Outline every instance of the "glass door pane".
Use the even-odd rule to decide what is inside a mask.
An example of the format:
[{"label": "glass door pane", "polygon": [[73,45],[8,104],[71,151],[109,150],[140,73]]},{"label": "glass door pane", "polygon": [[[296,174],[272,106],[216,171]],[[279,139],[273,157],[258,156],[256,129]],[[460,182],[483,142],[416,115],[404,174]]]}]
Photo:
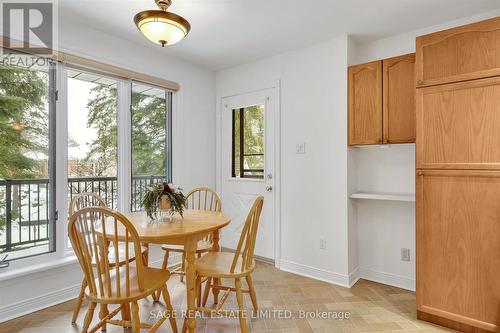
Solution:
[{"label": "glass door pane", "polygon": [[142,200],[146,192],[148,185],[166,180],[170,180],[171,170],[171,156],[170,152],[171,132],[171,111],[171,93],[164,89],[140,83],[133,82],[131,99],[132,107],[132,152],[131,207],[131,211],[137,211],[142,210]]},{"label": "glass door pane", "polygon": [[110,208],[116,209],[118,192],[117,187],[117,81],[112,78],[89,72],[67,68],[68,82],[67,87],[68,93],[68,200],[72,199],[77,193],[88,192],[96,193],[104,199]]},{"label": "glass door pane", "polygon": [[232,112],[232,177],[239,178],[251,178],[264,179],[264,118],[264,105],[255,105],[233,109]]},{"label": "glass door pane", "polygon": [[9,260],[55,251],[54,223],[55,211],[54,170],[55,162],[53,158],[55,134],[55,83],[54,66],[50,61],[32,56],[19,55],[15,63],[2,62],[0,66],[0,260],[6,255]]}]

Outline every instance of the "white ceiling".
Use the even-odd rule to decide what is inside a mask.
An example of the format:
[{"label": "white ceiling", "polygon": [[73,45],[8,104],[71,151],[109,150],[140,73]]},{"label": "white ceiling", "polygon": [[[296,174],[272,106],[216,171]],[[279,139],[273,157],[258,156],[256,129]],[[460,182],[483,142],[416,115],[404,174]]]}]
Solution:
[{"label": "white ceiling", "polygon": [[301,0],[174,0],[170,10],[184,17],[190,22],[192,29],[187,38],[179,43],[164,49],[145,40],[134,25],[133,16],[141,10],[157,8],[153,0],[59,0],[59,14],[64,17],[83,22],[95,28],[171,55],[180,57],[214,70],[222,69],[325,40],[344,33],[355,36],[358,41],[368,41],[492,10],[500,7],[500,0]]}]

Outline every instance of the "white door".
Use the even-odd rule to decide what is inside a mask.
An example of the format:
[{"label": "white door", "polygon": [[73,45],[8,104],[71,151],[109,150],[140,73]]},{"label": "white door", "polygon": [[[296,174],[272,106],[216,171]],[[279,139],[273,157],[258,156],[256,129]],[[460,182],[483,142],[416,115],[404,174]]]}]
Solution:
[{"label": "white door", "polygon": [[274,135],[275,98],[274,88],[251,93],[229,97],[222,99],[221,134],[221,184],[222,210],[231,217],[231,224],[222,231],[221,243],[224,247],[235,249],[237,245],[246,217],[255,199],[260,195],[264,196],[264,204],[259,226],[255,251],[255,255],[274,260],[275,256],[275,206],[274,177],[275,168]]}]

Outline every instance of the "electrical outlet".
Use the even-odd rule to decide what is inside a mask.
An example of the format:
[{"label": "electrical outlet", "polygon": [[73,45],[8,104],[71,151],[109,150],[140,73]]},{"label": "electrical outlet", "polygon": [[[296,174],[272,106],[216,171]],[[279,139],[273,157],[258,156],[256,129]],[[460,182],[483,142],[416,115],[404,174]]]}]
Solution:
[{"label": "electrical outlet", "polygon": [[305,154],[306,150],[305,151],[306,147],[306,143],[304,141],[303,143],[297,144],[296,147],[296,154]]},{"label": "electrical outlet", "polygon": [[401,260],[404,261],[408,261],[409,263],[410,259],[410,249],[406,248],[401,248]]},{"label": "electrical outlet", "polygon": [[322,237],[320,239],[320,249],[325,250],[326,248],[326,238]]}]

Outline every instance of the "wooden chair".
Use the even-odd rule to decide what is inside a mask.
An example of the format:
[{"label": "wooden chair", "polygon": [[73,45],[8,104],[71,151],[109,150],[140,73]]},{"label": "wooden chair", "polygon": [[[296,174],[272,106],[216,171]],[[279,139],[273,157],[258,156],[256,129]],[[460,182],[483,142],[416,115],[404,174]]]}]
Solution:
[{"label": "wooden chair", "polygon": [[[221,307],[226,300],[230,292],[236,292],[236,296],[239,309],[238,314],[242,333],[247,333],[246,321],[244,313],[245,309],[243,298],[243,293],[249,293],[254,310],[257,311],[258,307],[255,290],[253,284],[251,274],[256,266],[253,258],[256,240],[257,231],[263,204],[263,197],[259,196],[255,201],[248,215],[239,240],[235,253],[223,252],[211,252],[196,260],[195,265],[197,275],[196,282],[196,287],[197,297],[201,298],[201,283],[203,278],[208,278],[203,297],[202,306],[197,309],[202,312],[220,315],[231,315],[230,311],[222,311]],[[205,308],[210,289],[223,290],[226,291],[217,305],[213,308]],[[220,285],[220,279],[235,279],[234,287]],[[241,279],[246,278],[248,289],[242,289]],[[183,325],[183,333],[187,326]]]},{"label": "wooden chair", "polygon": [[[95,308],[98,303],[106,311],[99,322],[89,331],[93,333],[99,329],[106,330],[106,324],[112,324],[132,328],[133,333],[140,332],[140,328],[147,328],[151,332],[155,332],[168,317],[173,331],[178,332],[166,283],[170,276],[169,270],[151,268],[144,265],[143,261],[141,244],[136,230],[127,218],[118,212],[102,207],[89,207],[80,209],[71,216],[68,228],[68,232],[72,245],[84,274],[87,285],[85,289],[85,295],[89,304],[82,332],[87,332],[91,322]],[[161,290],[167,309],[167,315],[162,317],[153,325],[140,322],[138,305],[137,301],[153,294],[157,290]],[[121,311],[128,314],[120,320],[113,320],[114,316]],[[120,242],[124,244],[125,253],[120,254],[118,245],[110,246]],[[107,312],[107,306],[113,304],[120,305],[111,312]],[[123,261],[123,265],[110,265],[110,257],[116,263]],[[128,319],[131,310],[131,320]]]},{"label": "wooden chair", "polygon": [[[90,207],[107,207],[106,202],[98,195],[95,193],[83,192],[73,197],[75,198],[71,200],[68,211],[68,215],[70,218],[77,211],[83,208]],[[76,320],[79,314],[84,297],[85,288],[88,287],[84,276],[81,287],[73,313],[72,318],[72,324],[76,323]],[[119,243],[118,249],[120,255],[120,259],[123,259],[125,252],[125,248],[123,243]],[[142,247],[142,253],[143,257],[147,258],[148,254],[148,247]],[[108,259],[110,265],[112,266],[116,264],[114,261],[114,257],[110,256]],[[126,263],[122,260],[117,264],[121,265]],[[129,248],[129,253],[132,253],[132,248]],[[136,259],[133,256],[131,259],[132,260]]]},{"label": "wooden chair", "polygon": [[[221,200],[216,192],[209,188],[195,188],[186,195],[185,200],[185,205],[188,209],[212,211],[221,212]],[[168,261],[170,252],[178,252],[182,253],[181,268],[172,272],[172,273],[181,274],[181,282],[183,281],[185,273],[185,253],[183,245],[163,245],[162,248],[165,252],[162,268],[166,269],[168,265]],[[211,234],[198,242],[197,247],[197,256],[201,257],[202,254],[211,251],[213,244],[212,236]]]}]

